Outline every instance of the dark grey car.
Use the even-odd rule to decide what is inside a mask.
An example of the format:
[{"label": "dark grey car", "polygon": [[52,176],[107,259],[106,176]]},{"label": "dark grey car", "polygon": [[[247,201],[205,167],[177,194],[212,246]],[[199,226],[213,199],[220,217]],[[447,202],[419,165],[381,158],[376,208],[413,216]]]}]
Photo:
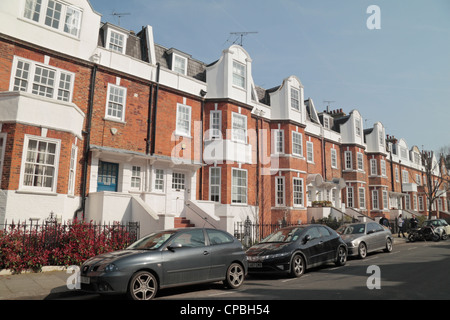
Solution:
[{"label": "dark grey car", "polygon": [[388,229],[375,222],[362,222],[360,223],[352,223],[343,225],[336,230],[341,236],[341,238],[346,242],[348,249],[348,256],[358,256],[363,259],[366,257],[369,252],[383,250],[390,253],[393,249],[393,239],[391,231]]},{"label": "dark grey car", "polygon": [[89,259],[81,266],[81,289],[105,294],[112,293],[127,293],[130,298],[138,300],[148,300],[154,298],[158,289],[204,282],[213,282],[222,280],[227,287],[234,288],[241,286],[244,281],[248,266],[245,253],[242,244],[227,232],[221,230],[204,228],[188,228],[167,230],[151,234],[139,240],[126,249],[107,253]]}]

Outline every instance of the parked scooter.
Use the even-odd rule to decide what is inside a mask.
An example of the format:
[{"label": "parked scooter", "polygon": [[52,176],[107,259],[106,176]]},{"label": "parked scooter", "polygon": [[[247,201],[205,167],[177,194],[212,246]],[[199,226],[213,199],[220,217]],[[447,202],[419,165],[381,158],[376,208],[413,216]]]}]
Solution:
[{"label": "parked scooter", "polygon": [[428,225],[430,226],[424,226],[420,228],[413,229],[409,231],[408,238],[409,241],[412,242],[420,240],[431,241],[431,240],[436,242],[440,240],[440,236],[439,234],[432,225]]}]

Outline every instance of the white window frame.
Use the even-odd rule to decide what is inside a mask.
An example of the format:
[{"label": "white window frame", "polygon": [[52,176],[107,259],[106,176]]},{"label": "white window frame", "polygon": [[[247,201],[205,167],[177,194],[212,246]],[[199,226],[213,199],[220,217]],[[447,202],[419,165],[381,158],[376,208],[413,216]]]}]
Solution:
[{"label": "white window frame", "polygon": [[[219,203],[221,202],[221,167],[210,167],[209,170],[209,200],[212,201]],[[214,182],[213,178],[218,181]],[[214,175],[213,171],[215,171]],[[215,190],[217,191],[212,191]]]},{"label": "white window frame", "polygon": [[215,110],[210,112],[210,132],[209,130],[210,139],[221,139],[222,137],[222,112],[219,110]]},{"label": "white window frame", "polygon": [[359,187],[358,190],[359,206],[360,209],[364,209],[366,208],[365,201],[365,188],[363,187]]},{"label": "white window frame", "polygon": [[386,169],[386,164],[385,160],[380,160],[381,174],[384,178],[387,174]]},{"label": "white window frame", "polygon": [[192,115],[192,110],[191,106],[183,104],[177,103],[176,120],[176,129],[175,134],[179,136],[182,136],[191,137]]},{"label": "white window frame", "polygon": [[405,209],[410,210],[411,208],[411,201],[410,196],[411,195],[407,194],[404,196],[405,200]]},{"label": "white window frame", "polygon": [[361,171],[364,171],[364,158],[362,153],[361,152],[357,152],[357,169]]},{"label": "white window frame", "polygon": [[298,111],[300,111],[301,103],[300,104],[301,98],[301,93],[299,89],[292,87],[290,89],[290,104],[292,109]]},{"label": "white window frame", "polygon": [[131,171],[130,186],[131,189],[140,191],[142,187],[142,167],[138,165],[132,165]]},{"label": "white window frame", "polygon": [[[29,135],[25,135],[24,139],[22,157],[21,169],[19,186],[19,190],[24,190],[40,192],[51,193],[56,193],[58,177],[59,161],[60,155],[61,141],[58,139],[44,138],[44,137]],[[26,166],[27,162],[33,165],[51,167],[53,168],[52,183],[50,187],[30,185],[26,185],[24,181],[26,173]],[[40,142],[51,144],[55,144],[55,151],[53,164],[42,164],[38,162],[33,162],[28,160],[28,145],[31,140],[37,141],[38,146]],[[36,154],[37,157],[37,151]]]},{"label": "white window frame", "polygon": [[352,160],[352,152],[350,151],[346,151],[344,152],[345,162],[345,169],[347,170],[351,170],[353,169]]},{"label": "white window frame", "polygon": [[[242,143],[247,144],[247,116],[240,114],[241,113],[232,112],[232,139],[233,141]],[[242,118],[244,127],[236,127],[235,124],[236,124],[234,120],[235,116],[237,118]]]},{"label": "white window frame", "polygon": [[154,185],[153,190],[157,192],[164,192],[165,180],[165,171],[162,169],[158,168],[154,168],[153,175],[154,173]]},{"label": "white window frame", "polygon": [[292,131],[292,154],[298,156],[302,157],[303,155],[303,145],[302,134],[298,132],[294,131]]},{"label": "white window frame", "polygon": [[375,176],[378,174],[377,161],[376,159],[370,159],[370,175]]},{"label": "white window frame", "polygon": [[181,74],[185,75],[187,74],[187,70],[188,60],[186,57],[173,53],[172,56],[172,70]]},{"label": "white window frame", "polygon": [[274,129],[276,130],[272,130],[273,134],[274,146],[274,154],[284,154],[284,130],[280,129]]},{"label": "white window frame", "polygon": [[383,208],[384,210],[388,210],[389,209],[388,192],[387,190],[382,190],[383,204]]},{"label": "white window frame", "polygon": [[[52,0],[25,0],[22,14],[22,18],[33,23],[38,24],[43,27],[50,30],[55,30],[71,37],[79,38],[83,16],[83,12],[81,9],[69,4],[60,1]],[[52,2],[61,6],[61,10],[57,28],[47,24],[47,15],[50,2]],[[27,16],[27,12],[32,12],[31,16]],[[40,3],[38,10],[37,8],[38,2]],[[30,7],[26,5],[30,3]],[[33,11],[28,11],[29,8]]]},{"label": "white window frame", "polygon": [[[10,81],[9,91],[21,91],[47,98],[67,102],[72,102],[74,82],[75,80],[75,74],[65,70],[24,58],[18,56],[14,56]],[[51,83],[36,82],[36,77],[39,77],[36,72],[38,68],[44,70],[53,72],[54,76]],[[35,86],[50,88],[52,91],[51,95],[46,94],[42,95],[35,91]],[[65,81],[63,89],[60,86],[64,76],[70,76],[70,82]],[[60,91],[69,92],[68,98],[66,99],[60,97]],[[19,65],[23,66],[28,65],[28,69],[25,73],[24,70],[18,69]],[[16,87],[16,79],[20,81],[20,85]]]},{"label": "white window frame", "polygon": [[172,190],[180,191],[186,189],[186,174],[182,172],[173,172],[172,175]]},{"label": "white window frame", "polygon": [[356,120],[355,118],[355,130],[356,136],[360,137],[361,135],[361,121],[358,117]]},{"label": "white window frame", "polygon": [[[116,85],[109,83],[108,86],[106,104],[105,119],[113,120],[123,122],[125,121],[125,117],[127,92],[127,88]],[[112,90],[116,90],[122,94],[118,95],[112,92]],[[112,114],[117,112],[120,111],[121,115],[119,116]],[[114,106],[118,106],[115,108],[109,108]],[[113,94],[114,99],[111,99]]]},{"label": "white window frame", "polygon": [[347,198],[347,207],[353,208],[354,206],[354,192],[353,187],[349,186],[346,188]]},{"label": "white window frame", "polygon": [[407,170],[402,170],[402,183],[409,183],[409,174]]},{"label": "white window frame", "polygon": [[400,180],[399,175],[399,168],[397,167],[395,167],[395,181],[398,182],[400,181],[399,178]]},{"label": "white window frame", "polygon": [[314,163],[314,147],[313,142],[309,141],[306,142],[307,156],[307,162],[312,163]]},{"label": "white window frame", "polygon": [[[105,44],[106,49],[122,54],[125,54],[128,35],[123,32],[117,30],[109,27],[107,29],[106,46]],[[115,37],[113,42],[113,35],[116,36],[120,37],[118,42],[117,43],[116,39]]]},{"label": "white window frame", "polygon": [[424,205],[423,196],[418,196],[419,211],[424,211]]},{"label": "white window frame", "polygon": [[378,190],[372,190],[372,208],[375,210],[379,210],[378,192]]},{"label": "white window frame", "polygon": [[71,152],[69,169],[68,190],[68,194],[70,195],[74,195],[75,184],[76,178],[76,169],[78,148],[76,145],[72,145]]},{"label": "white window frame", "polygon": [[[233,204],[246,205],[248,200],[248,174],[247,170],[243,169],[236,168],[232,168],[232,179],[231,186],[232,184],[231,193],[231,203]],[[238,178],[239,179],[243,179],[245,178],[245,185],[239,184]],[[241,175],[245,173],[245,177],[242,176],[234,176],[236,175],[234,174],[239,172]]]},{"label": "white window frame", "polygon": [[337,168],[337,150],[332,148],[331,151],[331,167],[333,168]]},{"label": "white window frame", "polygon": [[275,197],[275,206],[278,207],[284,207],[285,205],[285,177],[281,176],[276,176],[275,179],[275,191],[274,189]]},{"label": "white window frame", "polygon": [[[302,178],[294,177],[293,180],[293,206],[296,207],[304,207],[304,187],[303,180]],[[300,183],[296,185],[296,182],[298,182]]]},{"label": "white window frame", "polygon": [[246,65],[235,60],[233,60],[232,69],[232,81],[233,85],[243,89],[246,89],[246,77],[247,79],[246,70]]}]

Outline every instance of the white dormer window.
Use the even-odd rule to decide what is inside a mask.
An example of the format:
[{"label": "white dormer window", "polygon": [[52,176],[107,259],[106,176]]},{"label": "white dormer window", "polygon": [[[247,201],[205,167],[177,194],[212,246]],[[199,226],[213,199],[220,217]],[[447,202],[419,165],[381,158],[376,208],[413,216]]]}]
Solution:
[{"label": "white dormer window", "polygon": [[361,126],[360,119],[357,119],[355,120],[356,134],[358,137],[361,136]]},{"label": "white dormer window", "polygon": [[233,61],[233,85],[240,87],[245,89],[246,78],[246,74],[245,65],[242,64],[236,61]]},{"label": "white dormer window", "polygon": [[173,54],[173,59],[172,64],[173,68],[172,69],[177,72],[182,74],[185,75],[187,74],[187,58],[181,56],[176,54]]},{"label": "white dormer window", "polygon": [[112,50],[121,53],[125,53],[125,48],[126,40],[125,34],[113,30],[109,30],[108,33],[108,43],[107,47]]},{"label": "white dormer window", "polygon": [[382,146],[384,146],[384,137],[383,132],[379,132],[379,144]]},{"label": "white dormer window", "polygon": [[291,108],[295,110],[300,111],[300,92],[299,90],[295,88],[291,88],[290,92],[291,94]]},{"label": "white dormer window", "polygon": [[74,7],[59,1],[51,0],[26,0],[23,16],[25,18],[47,27],[78,37],[80,30],[82,14],[82,11]]}]

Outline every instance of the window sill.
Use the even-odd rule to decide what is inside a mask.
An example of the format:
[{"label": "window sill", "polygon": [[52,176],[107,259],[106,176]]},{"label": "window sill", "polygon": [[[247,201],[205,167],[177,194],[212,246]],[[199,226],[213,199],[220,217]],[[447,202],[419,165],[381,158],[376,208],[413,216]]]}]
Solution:
[{"label": "window sill", "polygon": [[104,117],[103,120],[108,121],[119,123],[126,125],[128,123],[125,121],[120,119],[108,117]]},{"label": "window sill", "polygon": [[21,194],[27,194],[40,195],[55,196],[59,195],[55,192],[51,191],[40,190],[24,189],[19,189],[14,192]]}]

